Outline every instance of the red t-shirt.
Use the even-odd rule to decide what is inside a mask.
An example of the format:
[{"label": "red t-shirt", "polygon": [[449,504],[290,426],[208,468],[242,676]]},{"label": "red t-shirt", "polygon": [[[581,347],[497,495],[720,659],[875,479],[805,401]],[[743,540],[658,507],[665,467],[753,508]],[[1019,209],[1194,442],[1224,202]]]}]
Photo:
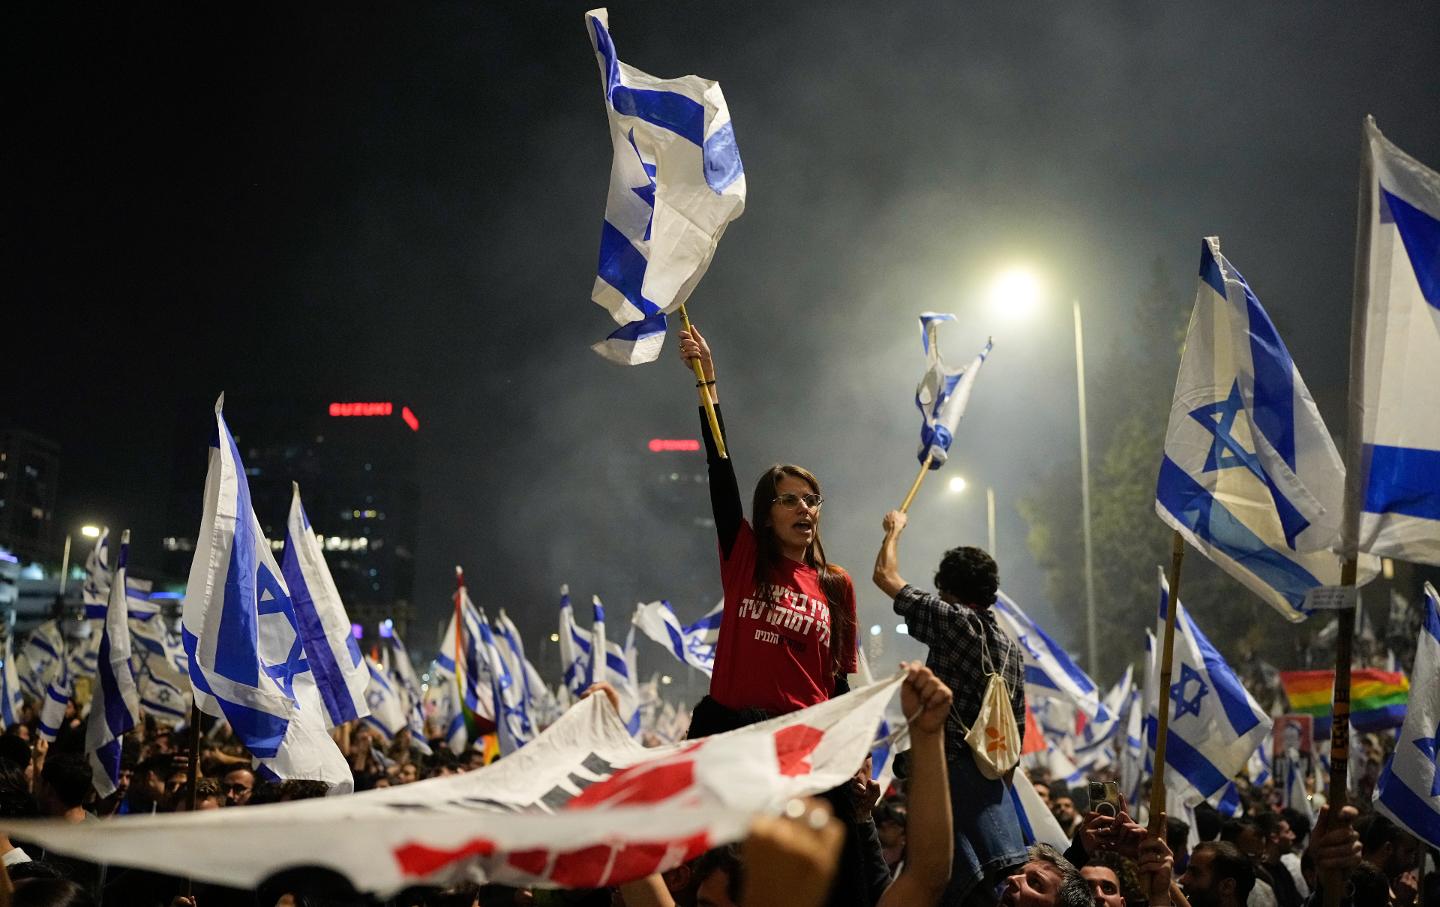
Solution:
[{"label": "red t-shirt", "polygon": [[[721,573],[724,603],[709,694],[720,704],[731,709],[758,708],[780,715],[828,700],[834,689],[831,655],[831,603],[827,602],[816,568],[783,558],[773,567],[768,582],[757,589],[753,576],[757,551],[755,534],[748,521],[742,521],[728,559],[721,552]],[[856,610],[854,587],[847,573],[830,568],[844,578],[843,600],[834,604],[854,627]],[[840,667],[846,674],[856,671],[856,655],[853,640],[841,650]]]}]

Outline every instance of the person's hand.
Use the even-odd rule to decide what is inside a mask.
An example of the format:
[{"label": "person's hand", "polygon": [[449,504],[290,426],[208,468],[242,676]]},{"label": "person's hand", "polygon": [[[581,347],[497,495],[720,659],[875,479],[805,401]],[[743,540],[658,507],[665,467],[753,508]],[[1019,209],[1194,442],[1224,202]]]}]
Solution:
[{"label": "person's hand", "polygon": [[1134,822],[1129,813],[1127,802],[1122,793],[1119,811],[1115,816],[1109,817],[1092,810],[1087,812],[1080,829],[1082,843],[1088,853],[1111,850],[1138,862],[1139,845],[1147,838],[1146,829]]},{"label": "person's hand", "polygon": [[1151,836],[1147,834],[1138,846],[1136,863],[1142,886],[1152,907],[1171,904],[1169,895],[1173,876],[1173,854],[1162,836]]},{"label": "person's hand", "polygon": [[613,685],[604,681],[600,681],[590,685],[581,695],[581,699],[586,698],[596,693],[603,693],[609,700],[617,714],[620,712],[620,700],[618,692]]},{"label": "person's hand", "polygon": [[901,708],[909,721],[911,733],[938,734],[943,730],[953,699],[952,691],[929,670],[918,662],[901,665],[907,674],[901,689]]},{"label": "person's hand", "polygon": [[1419,879],[1417,870],[1413,869],[1402,873],[1392,881],[1391,888],[1394,895],[1394,901],[1395,907],[1411,907],[1418,902],[1419,886]]},{"label": "person's hand", "polygon": [[702,334],[692,322],[689,330],[680,330],[679,335],[679,350],[681,358],[687,368],[693,368],[692,363],[698,360],[701,364],[705,381],[715,381],[715,373],[712,354],[709,346]]},{"label": "person's hand", "polygon": [[746,869],[741,904],[783,903],[788,907],[818,907],[824,902],[837,866],[845,828],[831,816],[828,806],[822,800],[796,800],[788,802],[783,816],[758,818],[752,825],[749,836],[742,846],[742,861]]},{"label": "person's hand", "polygon": [[187,896],[175,896],[172,900],[170,907],[196,907],[196,902],[195,898]]},{"label": "person's hand", "polygon": [[1358,834],[1352,827],[1358,812],[1354,807],[1344,806],[1337,815],[1332,814],[1331,805],[1321,806],[1307,849],[1324,886],[1344,887],[1346,874],[1361,862],[1362,850]]},{"label": "person's hand", "polygon": [[897,535],[901,533],[907,525],[908,519],[908,515],[902,511],[896,510],[891,510],[884,516],[882,525],[886,533]]},{"label": "person's hand", "polygon": [[870,816],[874,808],[878,803],[882,792],[878,783],[872,778],[873,768],[873,758],[868,755],[847,786],[857,818],[862,820]]}]

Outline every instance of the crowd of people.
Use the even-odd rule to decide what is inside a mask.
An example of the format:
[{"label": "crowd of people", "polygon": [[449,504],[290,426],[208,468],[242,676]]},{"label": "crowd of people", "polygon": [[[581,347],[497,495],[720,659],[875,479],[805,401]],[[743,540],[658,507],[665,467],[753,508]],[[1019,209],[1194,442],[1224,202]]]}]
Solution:
[{"label": "crowd of people", "polygon": [[[746,839],[649,877],[595,892],[516,889],[495,885],[410,890],[384,901],[354,892],[345,878],[315,869],[283,873],[251,891],[225,888],[164,873],[97,864],[14,839],[0,840],[0,907],[112,904],[139,907],[279,907],[377,904],[410,907],[577,904],[631,907],[933,907],[1165,907],[1317,907],[1336,898],[1347,907],[1440,907],[1437,877],[1421,878],[1429,854],[1419,840],[1365,808],[1321,806],[1317,817],[1288,808],[1272,783],[1242,786],[1242,815],[1226,818],[1202,802],[1190,823],[1160,814],[1141,826],[1124,799],[1090,802],[1088,789],[1071,790],[1039,773],[1029,779],[1069,842],[1064,849],[1038,843],[1015,802],[1016,726],[1025,727],[1024,654],[999,628],[991,611],[998,588],[998,565],[985,551],[962,545],[945,553],[930,589],[905,581],[899,566],[905,513],[887,513],[872,578],[917,640],[930,647],[927,663],[906,665],[900,696],[911,744],[883,791],[867,758],[847,783],[755,820]],[[725,601],[710,692],[693,710],[690,738],[721,733],[820,703],[846,692],[856,665],[856,595],[852,576],[826,559],[819,535],[824,496],[817,476],[796,465],[773,466],[760,475],[746,515],[732,461],[720,452],[707,412],[702,415]],[[85,729],[73,703],[52,742],[39,738],[33,706],[0,735],[0,818],[48,817],[69,822],[110,821],[119,816],[249,807],[330,795],[326,783],[303,780],[265,781],[222,722],[192,737],[148,720],[125,737],[118,790],[97,798],[84,754]],[[334,731],[359,792],[479,769],[488,757],[479,747],[457,759],[439,738],[420,746],[403,731],[388,741],[358,721]],[[699,331],[681,332],[680,353],[721,426],[714,359]],[[605,683],[587,692],[619,700]]]}]

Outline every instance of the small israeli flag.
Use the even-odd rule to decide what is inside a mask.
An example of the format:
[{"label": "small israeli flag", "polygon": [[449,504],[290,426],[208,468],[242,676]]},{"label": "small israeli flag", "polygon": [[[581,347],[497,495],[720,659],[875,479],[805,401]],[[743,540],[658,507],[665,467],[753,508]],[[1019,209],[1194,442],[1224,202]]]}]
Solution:
[{"label": "small israeli flag", "polygon": [[58,664],[54,675],[48,680],[37,723],[37,732],[40,738],[50,743],[54,742],[62,725],[73,694],[72,683],[67,663],[63,658]]},{"label": "small israeli flag", "polygon": [[1075,664],[1070,655],[1004,593],[1000,591],[992,611],[1000,628],[1019,646],[1024,658],[1024,671],[1026,694],[1035,699],[1057,699],[1068,703],[1085,714],[1088,719],[1108,722],[1112,719],[1093,680]]},{"label": "small israeli flag", "polygon": [[922,342],[926,355],[926,370],[916,390],[915,402],[922,415],[921,440],[917,458],[923,463],[929,458],[930,469],[937,469],[946,462],[949,449],[967,406],[974,382],[982,365],[993,347],[993,340],[989,340],[969,366],[958,369],[947,366],[941,356],[938,341],[938,328],[941,323],[955,320],[954,314],[926,312],[921,314]]},{"label": "small israeli flag", "polygon": [[42,693],[36,698],[43,698],[43,692],[52,678],[67,664],[65,640],[57,620],[46,620],[32,629],[20,652],[29,670],[22,681],[33,695],[37,690]]},{"label": "small israeli flag", "polygon": [[301,501],[298,483],[292,483],[292,498],[280,571],[291,594],[297,632],[324,708],[327,727],[334,727],[364,717],[367,711],[366,694],[370,679],[336,585],[325,561],[323,550],[311,526]]},{"label": "small israeli flag", "polygon": [[1366,260],[1361,296],[1357,299],[1352,344],[1362,356],[1363,366],[1352,380],[1351,397],[1359,411],[1352,414],[1351,432],[1355,437],[1349,460],[1356,472],[1347,491],[1352,511],[1358,514],[1358,526],[1348,524],[1343,550],[1365,552],[1419,563],[1440,564],[1440,174],[1399,149],[1382,135],[1369,116],[1364,123],[1366,155],[1362,241]]},{"label": "small israeli flag", "polygon": [[[1298,621],[1307,616],[1306,594],[1316,587],[1340,582],[1340,558],[1328,550],[1339,541],[1345,473],[1339,454],[1286,347],[1244,277],[1220,254],[1218,238],[1209,237],[1203,243],[1196,300],[1179,369],[1156,491],[1156,513],[1191,544],[1289,620]],[[1362,581],[1374,577],[1379,564],[1372,558],[1362,565]]]},{"label": "small israeli flag", "polygon": [[[473,743],[466,725],[466,711],[486,722],[494,722],[496,718],[494,691],[491,684],[491,671],[488,653],[484,649],[481,618],[465,587],[461,586],[458,592],[461,604],[458,631],[456,616],[452,613],[435,664],[435,672],[442,686],[452,691],[446,700],[448,721],[445,736],[453,753],[461,754]],[[461,660],[457,687],[455,653],[458,644]]]},{"label": "small israeli flag", "polygon": [[1374,807],[1433,848],[1440,848],[1440,768],[1436,765],[1440,756],[1440,598],[1432,584],[1425,583],[1425,618],[1417,645],[1408,710],[1392,758],[1382,771],[1375,788]]},{"label": "small israeli flag", "polygon": [[[1146,705],[1153,718],[1146,730],[1148,749],[1153,753],[1158,733],[1158,710],[1161,705],[1171,710],[1167,739],[1165,784],[1171,792],[1182,793],[1189,786],[1202,798],[1209,798],[1219,793],[1232,778],[1243,771],[1253,751],[1272,729],[1273,723],[1183,607],[1177,601],[1172,676],[1168,681],[1158,678],[1148,687],[1157,698]],[[1163,632],[1166,612],[1170,605],[1167,581],[1160,570],[1160,592],[1157,634]]]},{"label": "small israeli flag", "polygon": [[400,633],[392,632],[391,639],[392,649],[388,651],[381,650],[386,668],[405,704],[411,745],[425,755],[430,755],[432,751],[428,741],[425,724],[423,689]]},{"label": "small israeli flag", "polygon": [[119,778],[123,735],[137,725],[139,718],[139,697],[130,663],[131,653],[128,610],[124,581],[129,544],[129,530],[122,533],[119,558],[111,588],[100,640],[97,677],[86,728],[86,754],[92,770],[92,784],[101,799],[115,793]]},{"label": "small israeli flag", "polygon": [[85,563],[86,579],[82,587],[82,598],[84,605],[104,607],[108,602],[112,573],[109,563],[109,527],[102,527],[99,535]]},{"label": "small israeli flag", "polygon": [[1108,715],[1108,719],[1087,721],[1074,742],[1074,759],[1078,767],[1089,773],[1107,768],[1113,763],[1113,740],[1122,729],[1125,715],[1125,707],[1134,688],[1133,677],[1133,665],[1127,665],[1123,676],[1104,697],[1102,703]]},{"label": "small israeli flag", "polygon": [[554,721],[559,715],[554,696],[533,664],[526,658],[522,638],[517,628],[502,607],[494,627],[497,643],[508,670],[519,679],[523,695],[524,711],[532,724],[532,736],[538,733],[541,727]]},{"label": "small israeli flag", "polygon": [[599,67],[614,152],[593,300],[607,310],[621,327],[592,349],[620,365],[654,361],[663,344],[667,316],[684,304],[710,264],[725,226],[743,212],[746,192],[744,172],[720,84],[693,75],[670,80],[653,77],[620,61],[608,28],[608,11],[602,8],[586,12],[586,23]]},{"label": "small israeli flag", "polygon": [[0,665],[0,729],[9,728],[20,720],[20,714],[23,703],[22,687],[13,649],[13,631],[7,631],[3,649],[3,665]]},{"label": "small israeli flag", "polygon": [[202,519],[184,601],[182,633],[196,706],[208,715],[224,718],[257,763],[256,773],[267,778],[303,778],[328,782],[335,793],[354,788],[350,767],[325,729],[323,707],[303,652],[293,602],[271,548],[254,513],[243,462],[222,414],[223,395],[215,405],[215,433],[212,437]]},{"label": "small israeli flag", "polygon": [[1132,688],[1124,713],[1124,737],[1120,751],[1119,783],[1128,803],[1141,803],[1141,785],[1146,769],[1144,741],[1144,703],[1139,690]]},{"label": "small israeli flag", "polygon": [[710,676],[713,670],[715,651],[723,608],[723,600],[698,620],[687,626],[682,626],[668,600],[638,604],[634,622],[645,635],[668,650],[680,661]]},{"label": "small israeli flag", "polygon": [[393,740],[395,736],[409,726],[405,707],[401,694],[381,666],[368,656],[364,656],[368,682],[366,698],[368,713],[364,719],[365,723],[380,733],[387,742]]},{"label": "small israeli flag", "polygon": [[591,672],[590,665],[591,644],[589,635],[581,631],[575,621],[568,585],[562,585],[559,613],[559,641],[564,687],[577,699],[589,685]]},{"label": "small israeli flag", "polygon": [[494,634],[483,608],[478,608],[482,651],[486,660],[500,753],[508,755],[533,739],[535,731],[526,706],[523,687],[524,678],[523,671],[513,672]]}]

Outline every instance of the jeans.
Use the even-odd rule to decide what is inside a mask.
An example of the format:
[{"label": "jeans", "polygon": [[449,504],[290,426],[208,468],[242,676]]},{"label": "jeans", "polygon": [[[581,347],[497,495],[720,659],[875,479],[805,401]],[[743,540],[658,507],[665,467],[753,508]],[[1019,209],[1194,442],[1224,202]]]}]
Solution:
[{"label": "jeans", "polygon": [[949,783],[955,841],[951,880],[940,903],[944,907],[995,904],[995,883],[1011,868],[1026,861],[1027,849],[1009,787],[1004,781],[988,779],[981,773],[968,749],[949,759]]}]

